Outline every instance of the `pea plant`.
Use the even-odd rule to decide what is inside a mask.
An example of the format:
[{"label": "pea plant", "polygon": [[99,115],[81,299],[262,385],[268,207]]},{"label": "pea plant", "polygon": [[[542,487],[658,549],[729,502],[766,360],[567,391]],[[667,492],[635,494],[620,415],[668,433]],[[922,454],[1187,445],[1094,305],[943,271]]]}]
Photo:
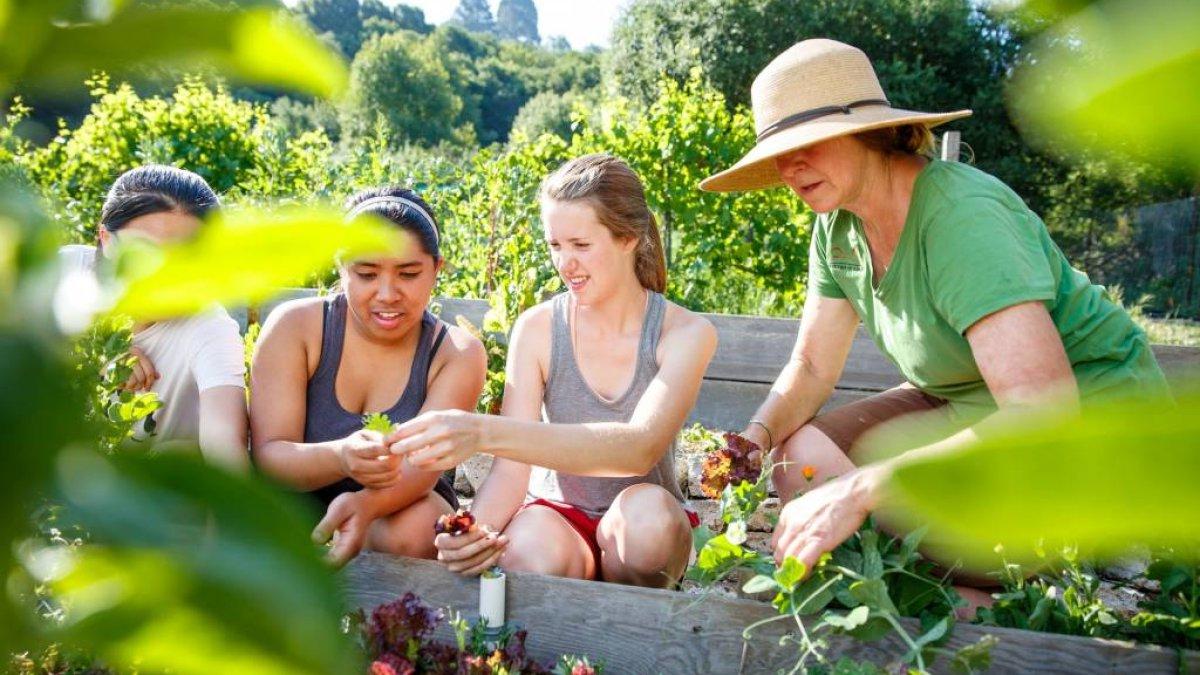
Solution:
[{"label": "pea plant", "polygon": [[363,416],[363,429],[367,431],[374,431],[385,435],[391,432],[393,424],[386,414],[379,412],[367,414]]},{"label": "pea plant", "polygon": [[[724,532],[718,534],[705,530],[697,534],[698,558],[686,576],[706,587],[742,568],[754,573],[742,588],[749,594],[774,593],[771,603],[780,614],[747,626],[743,635],[746,640],[765,625],[782,621],[794,623],[795,631],[783,639],[796,645],[799,654],[793,673],[814,667],[842,672],[876,672],[874,665],[841,660],[832,663],[828,655],[830,637],[845,634],[863,640],[876,640],[894,632],[908,649],[897,660],[918,672],[926,672],[934,656],[947,655],[957,667],[969,671],[985,668],[990,659],[990,641],[986,640],[955,652],[941,647],[954,625],[954,609],[963,604],[946,577],[937,575],[933,563],[922,558],[917,550],[925,530],[917,530],[899,540],[881,532],[869,521],[853,537],[819,560],[812,570],[790,556],[779,566],[771,557],[745,547],[747,523],[767,497],[772,465],[753,443],[735,434],[725,434],[725,445],[709,453],[704,462],[703,485],[708,494],[719,494]],[[918,618],[918,628],[908,628],[902,617]],[[813,477],[810,467],[803,475]]]},{"label": "pea plant", "polygon": [[156,393],[125,391],[122,387],[131,375],[135,358],[129,351],[132,344],[132,320],[120,317],[104,317],[86,330],[73,344],[75,376],[72,383],[81,389],[86,403],[85,418],[94,428],[99,450],[112,454],[133,438],[136,430],[161,404]]}]

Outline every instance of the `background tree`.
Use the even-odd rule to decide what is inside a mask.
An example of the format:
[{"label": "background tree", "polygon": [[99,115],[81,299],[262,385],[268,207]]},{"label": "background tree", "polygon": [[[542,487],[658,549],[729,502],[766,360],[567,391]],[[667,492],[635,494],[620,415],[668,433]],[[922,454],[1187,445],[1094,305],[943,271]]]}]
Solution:
[{"label": "background tree", "polygon": [[392,141],[398,145],[408,142],[434,144],[452,138],[463,107],[463,101],[456,93],[445,65],[430,43],[411,32],[401,31],[374,39],[363,47],[352,63],[350,89],[341,117],[343,134],[354,138],[372,134],[378,121],[382,120],[392,135]]},{"label": "background tree", "polygon": [[[393,9],[393,15],[400,28],[413,31],[422,34],[427,34],[433,31],[433,26],[427,23],[423,9],[412,6],[403,4],[398,4]],[[366,6],[368,0],[364,0],[364,9]]]},{"label": "background tree", "polygon": [[364,44],[372,38],[401,30],[408,30],[424,35],[431,33],[434,27],[426,22],[423,10],[407,5],[398,5],[393,8],[386,5],[380,0],[362,0],[360,15],[362,21],[361,42]]},{"label": "background tree", "polygon": [[460,0],[450,21],[457,24],[469,31],[494,34],[496,30],[494,19],[486,0]]},{"label": "background tree", "polygon": [[538,27],[538,15],[537,10],[532,0],[501,0],[496,14],[496,27],[498,35],[502,38],[520,41],[536,45],[540,42]]},{"label": "background tree", "polygon": [[581,100],[579,95],[573,92],[559,94],[552,91],[547,91],[538,94],[525,103],[513,122],[512,133],[521,132],[527,139],[535,139],[543,134],[547,133],[569,141],[573,133],[572,115],[574,108]]},{"label": "background tree", "polygon": [[361,46],[361,35],[363,24],[360,14],[359,0],[302,0],[295,8],[309,23],[317,33],[330,33],[345,56],[352,59]]},{"label": "background tree", "polygon": [[566,37],[559,35],[551,36],[546,38],[544,45],[545,48],[553,52],[567,52],[571,51],[571,45],[569,41]]},{"label": "background tree", "polygon": [[463,108],[454,126],[472,126],[479,142],[484,145],[506,141],[517,114],[529,99],[542,92],[561,94],[571,91],[584,91],[598,86],[601,77],[597,55],[577,53],[554,54],[534,45],[499,39],[489,34],[469,32],[455,24],[442,24],[428,39],[432,44],[431,51],[441,59],[448,72],[456,94],[463,102]]}]

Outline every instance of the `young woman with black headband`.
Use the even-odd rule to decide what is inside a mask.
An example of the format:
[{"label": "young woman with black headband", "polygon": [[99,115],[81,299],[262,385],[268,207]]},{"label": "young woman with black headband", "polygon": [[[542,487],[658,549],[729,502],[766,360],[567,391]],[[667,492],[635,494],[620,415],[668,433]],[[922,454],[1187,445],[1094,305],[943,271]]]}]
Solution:
[{"label": "young woman with black headband", "polygon": [[320,539],[337,536],[331,558],[342,563],[363,547],[416,557],[434,557],[433,522],[458,506],[452,487],[437,471],[420,471],[389,455],[380,432],[362,430],[362,416],[380,411],[398,423],[431,409],[473,409],[484,384],[487,362],[482,344],[466,331],[439,321],[427,309],[442,259],[437,224],[428,205],[414,192],[399,187],[360,191],[347,201],[348,219],[371,213],[400,227],[407,246],[392,256],[340,262],[341,289],[323,298],[306,298],[285,303],[267,317],[252,366],[251,423],[253,458],[261,470],[311,495],[327,511],[313,535]]}]

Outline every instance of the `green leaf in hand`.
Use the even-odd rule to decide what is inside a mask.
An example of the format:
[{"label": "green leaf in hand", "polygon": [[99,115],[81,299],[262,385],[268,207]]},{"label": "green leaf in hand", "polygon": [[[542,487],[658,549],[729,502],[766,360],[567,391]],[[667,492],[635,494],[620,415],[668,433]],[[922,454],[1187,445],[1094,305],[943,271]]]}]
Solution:
[{"label": "green leaf in hand", "polygon": [[776,570],[774,576],[774,580],[784,589],[788,591],[792,590],[803,578],[807,571],[805,565],[793,557],[789,556],[784,561],[783,565]]},{"label": "green leaf in hand", "polygon": [[385,435],[391,432],[393,425],[390,419],[383,412],[376,412],[363,416],[363,429],[369,431],[375,431]]}]

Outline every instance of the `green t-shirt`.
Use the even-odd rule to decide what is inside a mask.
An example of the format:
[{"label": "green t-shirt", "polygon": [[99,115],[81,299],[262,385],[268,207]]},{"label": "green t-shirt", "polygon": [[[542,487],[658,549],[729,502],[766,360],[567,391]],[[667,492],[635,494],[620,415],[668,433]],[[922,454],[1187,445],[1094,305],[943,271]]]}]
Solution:
[{"label": "green t-shirt", "polygon": [[1042,222],[1011,189],[993,177],[968,165],[934,160],[917,177],[905,226],[888,269],[875,286],[870,253],[860,219],[847,211],[836,211],[816,218],[809,264],[809,292],[850,301],[877,345],[909,382],[932,395],[949,400],[954,416],[970,421],[994,411],[996,405],[977,367],[965,331],[990,313],[1027,301],[1043,301],[1060,333],[1084,402],[1115,396],[1155,396],[1167,394],[1167,386],[1143,331],[1083,273],[1071,267]]}]

